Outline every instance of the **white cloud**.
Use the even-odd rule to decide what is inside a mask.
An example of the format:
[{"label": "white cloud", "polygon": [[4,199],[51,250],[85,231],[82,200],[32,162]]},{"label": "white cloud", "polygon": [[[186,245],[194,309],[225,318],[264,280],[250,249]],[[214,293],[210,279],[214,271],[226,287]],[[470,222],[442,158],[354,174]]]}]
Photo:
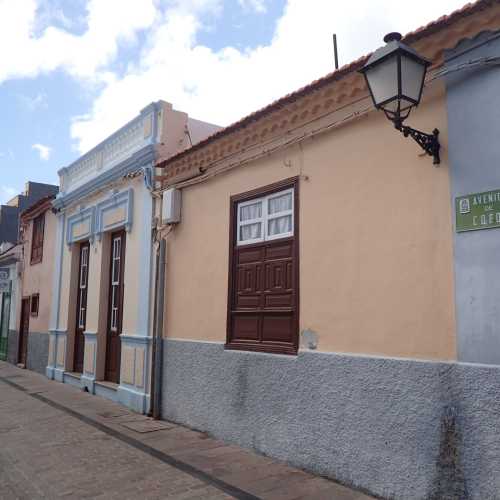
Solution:
[{"label": "white cloud", "polygon": [[49,159],[52,149],[51,147],[41,144],[37,143],[32,145],[32,149],[36,150],[39,154],[40,159],[46,161]]},{"label": "white cloud", "polygon": [[[215,18],[223,7],[223,0],[87,0],[82,34],[76,35],[69,31],[73,21],[47,0],[0,0],[0,47],[16,47],[2,52],[0,60],[0,83],[9,78],[28,77],[61,69],[84,83],[98,83],[98,93],[88,114],[72,118],[71,133],[80,152],[86,151],[134,116],[149,102],[162,99],[172,102],[176,108],[188,112],[191,116],[222,125],[226,125],[333,70],[332,32],[337,34],[341,66],[382,45],[382,36],[389,31],[410,31],[461,6],[465,0],[421,0],[417,9],[413,3],[396,0],[362,0],[347,2],[323,0],[288,0],[283,15],[277,22],[273,38],[269,44],[242,50],[230,47],[215,51],[198,43],[198,35],[208,27],[204,23],[208,17]],[[120,45],[138,42],[137,34],[142,30],[148,31],[137,63],[129,62],[123,75],[114,74],[110,65],[116,59]],[[266,8],[267,0],[237,0],[244,8],[259,12]],[[35,96],[32,106],[41,104]]]},{"label": "white cloud", "polygon": [[119,42],[134,40],[135,33],[152,25],[156,13],[155,0],[89,0],[87,7],[87,30],[80,36],[73,34],[66,30],[49,25],[45,28],[40,36],[35,36],[37,0],[0,0],[0,47],[15,47],[15,50],[3,50],[0,60],[0,82],[13,77],[32,77],[44,72],[49,72],[62,67],[73,75],[78,77],[93,78],[97,69],[106,66],[116,54]]},{"label": "white cloud", "polygon": [[398,0],[366,0],[355,2],[333,2],[321,0],[288,0],[283,16],[278,21],[273,39],[269,45],[243,50],[227,47],[217,52],[197,43],[197,35],[203,27],[200,12],[205,8],[217,9],[218,2],[214,0],[178,1],[165,10],[148,33],[148,44],[144,47],[138,64],[129,66],[127,73],[121,77],[108,74],[104,86],[87,116],[75,118],[71,128],[71,133],[81,152],[86,151],[134,116],[149,102],[160,99],[172,102],[176,108],[188,112],[191,116],[222,125],[226,125],[333,70],[332,32],[337,33],[340,63],[346,64],[383,44],[383,35],[391,31],[409,32],[461,6],[464,0],[421,0],[417,10],[412,3]]},{"label": "white cloud", "polygon": [[8,186],[2,186],[4,185],[0,186],[0,204],[4,204],[11,199],[17,194],[17,190],[15,188]]},{"label": "white cloud", "polygon": [[257,11],[255,12],[259,13],[265,13],[267,10],[266,4],[265,0],[238,0],[239,5],[243,8],[245,9]]}]

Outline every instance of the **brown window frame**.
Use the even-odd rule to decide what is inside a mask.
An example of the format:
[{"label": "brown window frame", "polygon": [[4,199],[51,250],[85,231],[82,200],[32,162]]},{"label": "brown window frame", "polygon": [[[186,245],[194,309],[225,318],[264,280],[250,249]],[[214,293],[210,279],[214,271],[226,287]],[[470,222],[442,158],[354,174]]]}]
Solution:
[{"label": "brown window frame", "polygon": [[[230,197],[229,244],[229,259],[227,308],[226,337],[225,349],[230,350],[250,351],[277,354],[297,355],[299,343],[300,307],[300,256],[299,233],[299,177],[297,176],[236,195]],[[280,346],[270,345],[260,341],[247,341],[243,342],[231,341],[232,308],[233,294],[235,283],[234,260],[235,254],[234,250],[237,243],[237,214],[238,204],[247,201],[279,192],[290,188],[294,189],[293,237],[285,237],[276,241],[285,241],[293,238],[294,264],[294,284],[295,292],[294,299],[294,336],[292,346]],[[260,243],[249,243],[244,247],[254,247],[264,244]],[[275,243],[275,240],[268,243]]]},{"label": "brown window frame", "polygon": [[43,256],[44,233],[45,223],[45,212],[44,212],[33,219],[33,225],[31,243],[31,255],[30,264],[33,265],[42,262]]},{"label": "brown window frame", "polygon": [[[36,293],[31,295],[30,300],[30,316],[35,317],[37,317],[39,313],[40,297],[40,293]],[[34,304],[36,304],[36,308],[34,311]]]}]

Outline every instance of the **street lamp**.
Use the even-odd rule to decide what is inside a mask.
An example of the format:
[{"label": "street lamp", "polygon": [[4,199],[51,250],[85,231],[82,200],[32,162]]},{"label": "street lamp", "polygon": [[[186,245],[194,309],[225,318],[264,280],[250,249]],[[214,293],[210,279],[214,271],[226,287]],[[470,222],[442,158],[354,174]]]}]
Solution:
[{"label": "street lamp", "polygon": [[418,105],[420,101],[427,69],[431,63],[410,47],[401,42],[401,33],[390,33],[384,37],[385,46],[378,49],[374,52],[360,71],[364,75],[375,107],[379,110],[383,110],[389,120],[393,122],[396,129],[403,133],[405,137],[411,136],[425,151],[428,155],[433,156],[434,164],[440,164],[438,133],[438,129],[434,129],[433,134],[427,134],[402,124],[404,120],[408,117],[413,107]]}]

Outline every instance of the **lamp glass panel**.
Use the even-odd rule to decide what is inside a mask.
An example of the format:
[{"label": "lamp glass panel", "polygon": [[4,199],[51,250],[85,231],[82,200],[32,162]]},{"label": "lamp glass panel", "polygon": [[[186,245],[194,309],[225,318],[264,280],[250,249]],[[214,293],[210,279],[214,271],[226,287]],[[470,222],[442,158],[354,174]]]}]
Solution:
[{"label": "lamp glass panel", "polygon": [[406,99],[403,96],[400,101],[400,111],[403,111],[416,105],[415,104],[415,103]]},{"label": "lamp glass panel", "polygon": [[401,60],[402,93],[404,95],[418,102],[421,94],[421,88],[423,84],[423,80],[426,69],[425,65],[416,61],[413,59],[402,55]]},{"label": "lamp glass panel", "polygon": [[389,102],[388,102],[382,106],[382,109],[391,112],[397,112],[398,109],[399,99],[395,98],[395,99]]},{"label": "lamp glass panel", "polygon": [[398,95],[397,54],[387,59],[374,66],[366,71],[366,77],[374,99],[375,105],[378,106],[383,102]]}]

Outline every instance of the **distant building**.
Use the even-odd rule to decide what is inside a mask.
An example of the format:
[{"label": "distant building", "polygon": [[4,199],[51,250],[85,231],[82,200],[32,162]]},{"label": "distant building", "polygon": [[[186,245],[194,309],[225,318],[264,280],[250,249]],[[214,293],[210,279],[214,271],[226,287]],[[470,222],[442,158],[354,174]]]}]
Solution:
[{"label": "distant building", "polygon": [[25,191],[15,196],[5,204],[0,205],[0,274],[9,276],[6,280],[0,280],[0,360],[7,360],[13,363],[18,363],[18,333],[17,325],[18,303],[21,299],[21,283],[19,279],[23,263],[22,245],[20,244],[19,227],[20,216],[22,212],[47,197],[55,197],[59,189],[56,185],[40,183],[30,181],[25,184]]},{"label": "distant building", "polygon": [[15,317],[15,331],[10,331],[8,343],[9,361],[17,363],[29,369],[44,373],[48,361],[49,339],[48,335],[50,312],[52,301],[52,289],[51,285],[53,276],[55,245],[55,237],[57,218],[52,209],[52,202],[56,196],[52,195],[40,199],[37,203],[21,213],[19,243],[22,264],[18,266],[17,279],[18,290]]},{"label": "distant building", "polygon": [[42,198],[48,196],[52,196],[57,194],[59,188],[55,185],[32,182],[27,182],[25,186],[25,191],[15,196],[5,204],[0,206],[0,244],[7,242],[15,244],[18,240],[19,224],[19,216],[22,211],[28,208]]},{"label": "distant building", "polygon": [[15,342],[8,339],[17,338],[16,331],[17,298],[19,295],[19,286],[18,273],[21,261],[21,246],[18,244],[4,243],[0,245],[0,348],[0,360],[6,360],[13,363],[17,363],[17,347]]}]

